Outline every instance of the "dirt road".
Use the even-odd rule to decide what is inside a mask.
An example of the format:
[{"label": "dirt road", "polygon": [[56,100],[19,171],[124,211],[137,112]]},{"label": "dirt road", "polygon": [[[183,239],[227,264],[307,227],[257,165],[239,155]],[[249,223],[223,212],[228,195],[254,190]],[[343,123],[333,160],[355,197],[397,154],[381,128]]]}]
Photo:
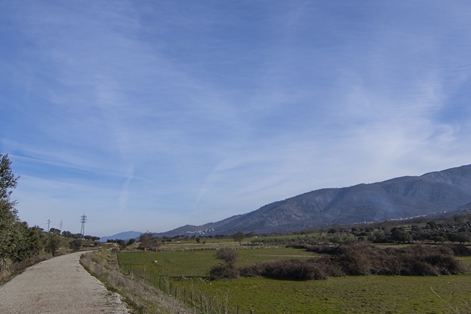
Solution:
[{"label": "dirt road", "polygon": [[89,314],[102,313],[129,313],[121,303],[116,295],[110,292],[96,279],[89,274],[79,263],[80,256],[84,252],[80,252],[57,257],[37,264],[27,269],[7,283],[0,287],[0,313],[4,314],[17,313],[69,313],[80,314],[85,313]]}]

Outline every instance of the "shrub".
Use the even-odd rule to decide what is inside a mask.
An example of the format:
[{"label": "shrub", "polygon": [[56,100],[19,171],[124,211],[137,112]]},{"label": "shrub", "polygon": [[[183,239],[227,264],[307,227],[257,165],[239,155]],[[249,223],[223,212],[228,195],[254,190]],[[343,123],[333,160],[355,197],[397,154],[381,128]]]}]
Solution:
[{"label": "shrub", "polygon": [[273,261],[272,262],[260,263],[244,267],[240,269],[240,275],[246,277],[262,276],[275,279],[294,280],[314,280],[325,279],[331,276],[341,276],[344,274],[337,265],[331,262],[330,258],[326,257],[320,257],[322,258],[317,258],[305,260],[294,259]]},{"label": "shrub", "polygon": [[240,268],[240,276],[245,277],[257,277],[262,275],[265,265],[266,264],[261,263],[257,263],[251,265]]},{"label": "shrub", "polygon": [[315,246],[312,246],[307,248],[306,250],[311,252],[315,252],[321,254],[327,254],[334,255],[338,253],[339,251],[339,247],[337,246],[328,246],[319,245]]},{"label": "shrub", "polygon": [[237,254],[233,249],[227,248],[218,249],[215,255],[216,258],[222,260],[227,264],[234,265],[236,261],[238,255]]},{"label": "shrub", "polygon": [[247,266],[240,269],[240,275],[249,277],[256,276],[262,276],[277,279],[300,280],[308,280],[325,279],[331,276],[354,275],[368,275],[372,274],[387,275],[430,276],[456,274],[468,271],[463,263],[455,258],[452,248],[448,246],[427,246],[417,245],[401,248],[391,248],[381,249],[369,243],[360,243],[352,245],[342,245],[335,247],[330,246],[322,247],[318,246],[309,248],[308,250],[331,255],[307,260],[294,259],[274,261]]},{"label": "shrub", "polygon": [[236,260],[238,255],[234,250],[227,248],[222,248],[217,251],[215,255],[216,258],[225,262],[225,264],[221,264],[214,266],[210,268],[210,276],[213,280],[224,279],[222,278],[230,279],[239,277],[239,270],[235,265]]},{"label": "shrub", "polygon": [[211,266],[210,272],[210,276],[212,280],[227,279],[231,279],[238,278],[239,276],[239,269],[237,269],[234,265],[226,264],[220,264],[212,267]]},{"label": "shrub", "polygon": [[453,252],[455,256],[471,256],[471,249],[463,245],[459,244],[460,245],[450,245],[448,246]]}]

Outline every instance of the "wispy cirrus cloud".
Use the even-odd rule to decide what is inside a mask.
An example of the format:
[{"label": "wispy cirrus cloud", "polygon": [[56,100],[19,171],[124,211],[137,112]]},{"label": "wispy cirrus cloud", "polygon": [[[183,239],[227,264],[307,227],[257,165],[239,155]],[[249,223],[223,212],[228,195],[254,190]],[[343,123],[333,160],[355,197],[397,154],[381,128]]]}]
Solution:
[{"label": "wispy cirrus cloud", "polygon": [[[309,1],[230,3],[179,3],[79,1],[68,3],[32,1],[26,5],[2,4],[0,37],[8,48],[0,50],[0,102],[0,149],[12,156],[15,169],[22,177],[17,192],[21,217],[33,224],[45,224],[39,212],[73,221],[77,211],[90,210],[99,219],[105,217],[115,226],[103,231],[97,226],[88,230],[103,235],[128,229],[162,231],[188,223],[202,223],[253,210],[267,203],[319,188],[376,181],[407,174],[413,175],[469,163],[469,93],[471,38],[470,5],[459,1],[447,4],[425,2],[401,3],[314,3]],[[65,199],[54,192],[64,190]]]}]

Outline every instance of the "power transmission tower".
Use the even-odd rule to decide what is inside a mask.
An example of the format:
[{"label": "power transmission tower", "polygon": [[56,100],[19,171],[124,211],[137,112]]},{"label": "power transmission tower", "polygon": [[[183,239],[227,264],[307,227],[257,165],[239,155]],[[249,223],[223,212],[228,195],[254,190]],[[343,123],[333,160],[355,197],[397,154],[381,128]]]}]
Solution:
[{"label": "power transmission tower", "polygon": [[63,223],[61,219],[60,224],[60,229],[59,229],[62,233],[62,229]]},{"label": "power transmission tower", "polygon": [[87,218],[87,217],[84,213],[81,217],[81,231],[82,239],[84,239],[85,231],[85,225]]},{"label": "power transmission tower", "polygon": [[49,218],[47,221],[48,227],[47,232],[49,232],[50,228],[50,222],[51,222]]}]

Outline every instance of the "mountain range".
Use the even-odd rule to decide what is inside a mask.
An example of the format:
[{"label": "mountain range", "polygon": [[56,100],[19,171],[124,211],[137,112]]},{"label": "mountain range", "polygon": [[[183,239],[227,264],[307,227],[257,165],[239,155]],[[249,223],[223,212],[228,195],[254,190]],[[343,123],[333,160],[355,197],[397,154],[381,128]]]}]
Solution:
[{"label": "mountain range", "polygon": [[108,240],[114,240],[118,239],[122,240],[127,241],[131,239],[138,238],[142,233],[143,232],[129,231],[125,231],[127,232],[122,232],[111,236],[107,236],[103,237],[100,238],[100,242],[105,242]]},{"label": "mountain range", "polygon": [[281,232],[287,232],[336,224],[348,224],[409,218],[419,216],[443,214],[463,213],[471,211],[471,164],[459,167],[429,173],[419,176],[406,176],[369,184],[359,184],[354,186],[342,188],[327,188],[313,191],[269,204],[249,213],[238,215],[216,222],[208,223],[200,226],[186,225],[173,230],[155,234],[159,236],[196,235],[226,235],[233,234],[239,231],[246,232],[254,231],[259,234],[267,234]]}]

